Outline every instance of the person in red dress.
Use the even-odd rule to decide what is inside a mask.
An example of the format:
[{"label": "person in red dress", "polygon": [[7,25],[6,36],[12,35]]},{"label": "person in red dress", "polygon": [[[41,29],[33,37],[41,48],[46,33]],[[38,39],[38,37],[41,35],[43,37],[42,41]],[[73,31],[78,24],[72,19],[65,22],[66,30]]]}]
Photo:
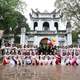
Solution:
[{"label": "person in red dress", "polygon": [[58,64],[62,63],[61,62],[61,57],[60,53],[58,53],[55,55],[56,59],[55,63]]},{"label": "person in red dress", "polygon": [[7,56],[4,56],[3,60],[2,64],[3,62],[3,65],[9,64],[9,61]]}]

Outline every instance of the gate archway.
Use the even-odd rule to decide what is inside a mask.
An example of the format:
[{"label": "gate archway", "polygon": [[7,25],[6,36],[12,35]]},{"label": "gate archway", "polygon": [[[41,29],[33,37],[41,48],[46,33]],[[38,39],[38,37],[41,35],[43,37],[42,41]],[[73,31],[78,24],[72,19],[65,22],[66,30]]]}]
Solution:
[{"label": "gate archway", "polygon": [[40,45],[44,45],[42,44],[47,45],[48,39],[49,38],[44,38],[40,41]]},{"label": "gate archway", "polygon": [[49,22],[44,22],[43,25],[43,29],[44,31],[48,31],[49,29]]}]

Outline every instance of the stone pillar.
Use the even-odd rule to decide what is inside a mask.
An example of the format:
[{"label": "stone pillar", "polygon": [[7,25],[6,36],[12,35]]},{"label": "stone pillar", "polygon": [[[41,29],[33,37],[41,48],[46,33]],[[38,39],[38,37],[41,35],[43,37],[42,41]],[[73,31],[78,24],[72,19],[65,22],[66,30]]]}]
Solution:
[{"label": "stone pillar", "polygon": [[35,36],[34,39],[34,44],[33,45],[35,46],[39,46],[39,37]]},{"label": "stone pillar", "polygon": [[56,36],[56,46],[59,46],[59,41],[58,43],[59,39],[58,35],[56,35]]},{"label": "stone pillar", "polygon": [[70,21],[68,22],[67,23],[66,27],[67,33],[67,46],[72,45],[72,29]]},{"label": "stone pillar", "polygon": [[68,47],[70,45],[72,45],[72,35],[73,34],[69,33],[67,35],[67,43]]},{"label": "stone pillar", "polygon": [[2,41],[1,46],[4,46],[5,45],[4,40],[4,38],[2,38]]},{"label": "stone pillar", "polygon": [[26,36],[25,38],[26,28],[24,27],[22,27],[21,30],[20,42],[21,45],[25,45],[25,40]]},{"label": "stone pillar", "polygon": [[14,45],[14,38],[15,37],[11,38],[11,47],[13,43]]}]

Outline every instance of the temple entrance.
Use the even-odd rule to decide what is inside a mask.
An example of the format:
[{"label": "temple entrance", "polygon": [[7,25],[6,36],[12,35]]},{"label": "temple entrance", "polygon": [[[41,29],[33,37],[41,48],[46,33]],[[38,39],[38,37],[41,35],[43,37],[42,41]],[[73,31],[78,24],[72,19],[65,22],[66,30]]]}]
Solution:
[{"label": "temple entrance", "polygon": [[44,22],[43,25],[43,29],[44,31],[48,31],[49,29],[49,23],[48,22]]},{"label": "temple entrance", "polygon": [[40,45],[47,45],[48,39],[49,38],[44,38],[40,41]]}]

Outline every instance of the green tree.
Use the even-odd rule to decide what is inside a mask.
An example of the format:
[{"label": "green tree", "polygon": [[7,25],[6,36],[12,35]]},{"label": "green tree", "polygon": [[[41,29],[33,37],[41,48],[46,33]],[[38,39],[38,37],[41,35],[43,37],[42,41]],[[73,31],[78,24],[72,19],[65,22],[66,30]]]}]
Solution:
[{"label": "green tree", "polygon": [[[4,36],[3,37],[8,40],[9,38],[10,40],[13,36],[15,40],[14,42],[16,43],[20,43],[20,37],[17,35],[21,33],[21,28],[24,27],[25,27],[27,32],[28,31],[30,30],[28,23],[26,23],[27,20],[24,15],[23,15],[19,12],[18,11],[14,11],[14,14],[12,15],[7,16],[7,20],[4,21],[7,21],[6,24],[8,26],[8,25],[12,27],[10,28],[11,27],[7,27],[4,29]],[[12,18],[14,20],[11,20],[11,16]],[[8,36],[11,35],[12,34],[12,36]],[[10,25],[9,23],[10,21]],[[9,17],[10,17],[10,18],[9,19]],[[14,26],[15,26],[15,27],[14,28]]]},{"label": "green tree", "polygon": [[[10,32],[9,29],[12,28],[12,31],[13,33],[17,31],[15,30],[17,25],[19,28],[24,26],[25,27],[26,27],[28,31],[30,29],[27,23],[26,22],[26,18],[23,16],[25,15],[23,15],[18,11],[16,11],[22,9],[22,6],[25,5],[22,1],[21,3],[21,0],[0,0],[0,29],[2,29],[6,32],[4,33],[9,33]],[[17,32],[20,31],[19,29]]]},{"label": "green tree", "polygon": [[22,4],[21,0],[0,0],[0,29],[3,29],[12,27],[12,28],[16,26],[16,16],[15,11],[18,9],[22,8],[22,5],[20,8],[20,4],[21,6]]},{"label": "green tree", "polygon": [[[4,21],[8,21],[6,23],[7,26],[10,26],[10,27],[8,27],[6,28],[4,33],[10,33],[10,28],[11,26],[11,31],[11,32],[15,34],[19,34],[21,31],[21,27],[25,27],[27,32],[28,31],[30,30],[29,26],[26,22],[27,20],[24,15],[23,16],[20,12],[16,11],[15,11],[13,15],[11,15],[7,16],[7,20]],[[11,19],[12,17],[12,21]]]},{"label": "green tree", "polygon": [[64,20],[71,20],[73,22],[74,26],[72,27],[76,27],[75,26],[78,28],[79,31],[80,25],[80,0],[56,0],[55,5],[57,8],[58,9],[60,9],[64,15]]},{"label": "green tree", "polygon": [[77,43],[78,37],[78,32],[76,31],[72,31],[72,41],[73,43]]},{"label": "green tree", "polygon": [[[12,37],[16,38],[16,42],[18,40],[19,42],[19,37],[15,36],[18,35],[19,32],[20,34],[21,28],[22,27],[26,27],[26,30],[29,31],[30,30],[29,26],[26,22],[27,20],[24,15],[21,14],[20,11],[22,12],[23,10],[23,6],[26,6],[26,4],[20,0],[0,0],[0,29],[3,29],[4,30],[4,34],[3,38],[10,39]],[[13,34],[14,36],[11,36],[11,37],[8,35]]]}]

